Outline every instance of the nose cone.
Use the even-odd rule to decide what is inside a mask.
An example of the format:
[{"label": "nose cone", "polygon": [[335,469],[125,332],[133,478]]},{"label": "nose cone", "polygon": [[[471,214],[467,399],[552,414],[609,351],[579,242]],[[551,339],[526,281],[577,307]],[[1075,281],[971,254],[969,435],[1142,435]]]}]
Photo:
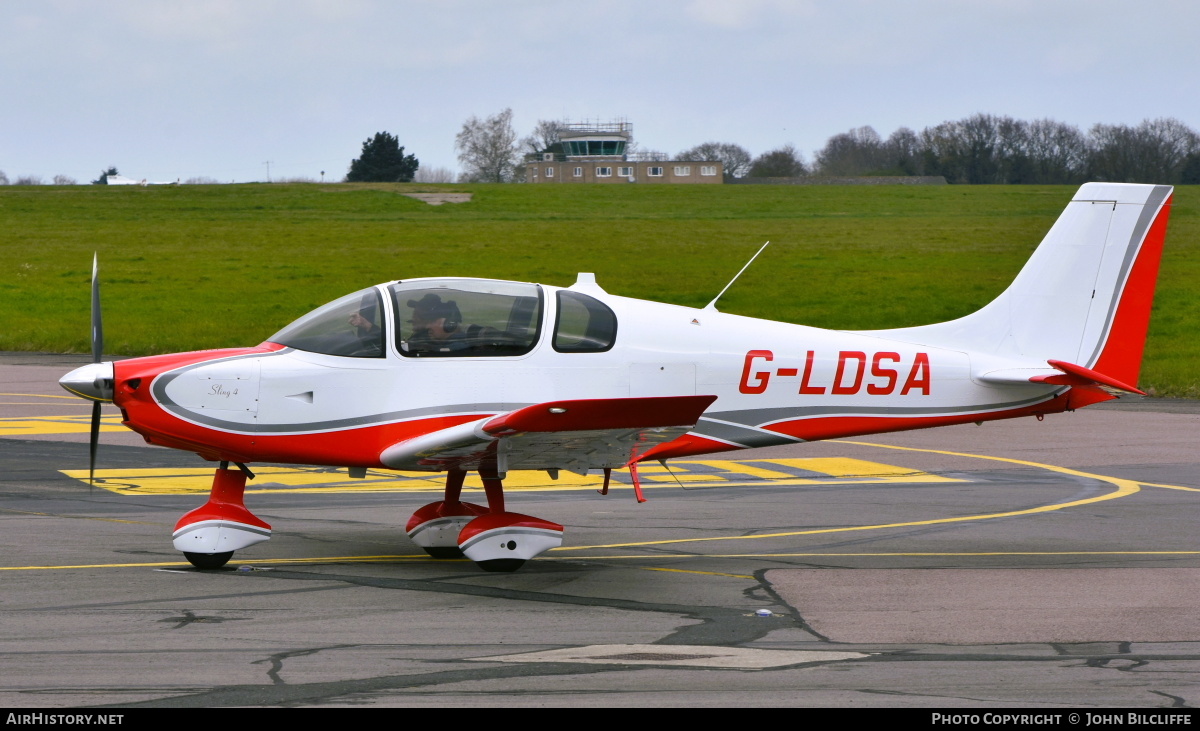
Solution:
[{"label": "nose cone", "polygon": [[89,364],[76,369],[62,377],[59,382],[62,387],[71,393],[90,400],[108,402],[112,400],[114,392],[114,368],[112,362],[102,362]]}]

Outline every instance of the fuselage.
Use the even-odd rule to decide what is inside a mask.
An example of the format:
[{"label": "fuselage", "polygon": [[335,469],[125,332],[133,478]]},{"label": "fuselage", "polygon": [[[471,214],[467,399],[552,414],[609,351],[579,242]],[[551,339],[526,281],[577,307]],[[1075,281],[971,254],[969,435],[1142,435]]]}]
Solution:
[{"label": "fuselage", "polygon": [[[427,433],[534,404],[564,400],[706,395],[718,397],[691,432],[642,456],[662,458],[862,434],[1055,412],[1103,399],[1100,395],[1072,396],[1070,388],[1047,384],[995,385],[972,378],[989,356],[910,343],[863,333],[832,331],[610,295],[593,285],[566,289],[544,285],[523,285],[526,302],[536,293],[537,311],[523,325],[520,347],[452,351],[446,348],[425,358],[412,351],[417,335],[411,329],[404,293],[430,290],[455,294],[489,286],[489,280],[409,280],[377,286],[382,346],[366,355],[330,354],[271,340],[253,348],[186,353],[116,361],[113,401],[122,411],[124,423],[152,443],[194,451],[209,459],[381,468],[380,454],[390,446]],[[284,331],[281,340],[309,343]]]}]

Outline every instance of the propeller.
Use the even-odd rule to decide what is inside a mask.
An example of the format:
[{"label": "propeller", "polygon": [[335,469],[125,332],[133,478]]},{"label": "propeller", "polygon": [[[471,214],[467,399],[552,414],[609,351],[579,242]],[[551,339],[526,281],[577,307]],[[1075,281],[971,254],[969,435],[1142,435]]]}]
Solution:
[{"label": "propeller", "polygon": [[[102,315],[100,301],[100,284],[98,274],[98,253],[94,253],[91,289],[91,334],[92,364],[98,364],[102,361],[103,343],[103,336]],[[89,459],[89,484],[94,484],[94,474],[101,415],[101,401],[97,400],[93,402],[90,426]]]},{"label": "propeller", "polygon": [[89,472],[89,484],[94,482],[95,463],[98,443],[102,403],[112,401],[114,394],[114,370],[112,362],[102,362],[103,346],[103,336],[98,269],[98,256],[94,254],[91,295],[91,336],[92,362],[74,370],[61,378],[59,382],[66,390],[80,397],[93,401],[90,429]]}]

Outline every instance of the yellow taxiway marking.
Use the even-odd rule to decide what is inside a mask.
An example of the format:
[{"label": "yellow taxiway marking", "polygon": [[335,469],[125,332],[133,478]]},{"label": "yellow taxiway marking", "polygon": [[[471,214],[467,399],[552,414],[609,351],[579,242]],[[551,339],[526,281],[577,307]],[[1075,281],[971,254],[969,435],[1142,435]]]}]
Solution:
[{"label": "yellow taxiway marking", "polygon": [[[835,458],[740,460],[695,460],[673,462],[669,471],[657,465],[640,466],[639,473],[647,483],[645,487],[674,487],[676,479],[690,488],[777,485],[816,485],[934,483],[964,482],[964,480],[864,460]],[[369,470],[365,479],[352,479],[337,468],[307,467],[256,467],[256,479],[247,484],[247,494],[299,493],[442,492],[445,476],[428,472]],[[96,470],[96,486],[121,494],[207,494],[211,488],[213,469],[128,468]],[[507,491],[567,491],[599,489],[603,483],[600,475],[581,476],[563,471],[558,480],[551,480],[543,471],[511,472],[504,484]],[[627,473],[613,473],[614,487],[630,486]],[[464,487],[482,490],[482,481],[472,472]],[[88,470],[61,470],[67,476],[86,481]]]},{"label": "yellow taxiway marking", "polygon": [[1155,487],[1159,488],[1186,491],[1200,492],[1200,488],[1187,487],[1183,486],[1170,485],[1155,483],[1141,482],[1140,484],[1145,487]]},{"label": "yellow taxiway marking", "polygon": [[[860,484],[864,482],[961,482],[965,481],[862,460],[834,459],[774,459],[741,461],[723,460],[699,460],[674,463],[671,469],[682,474],[708,474],[712,486],[800,484]],[[1079,470],[1012,458],[861,442],[846,442],[863,446],[965,457],[1016,464],[1114,484],[1115,490],[1100,496],[1021,510],[918,521],[781,532],[742,536],[717,536],[556,548],[551,553],[734,540],[755,540],[818,534],[875,530],[974,521],[1050,512],[1133,495],[1144,486],[1200,492],[1197,488],[1134,481],[1084,472]],[[757,553],[703,554],[702,558],[883,557],[1105,556],[1181,556],[1200,555],[1200,551],[1168,551],[969,552]],[[129,494],[152,493],[154,476],[167,482],[157,484],[163,493],[206,492],[212,473],[207,470],[125,470],[101,471],[151,484],[151,490],[138,483],[104,485],[108,489]],[[358,492],[390,488],[378,486],[364,490],[362,486],[328,487],[334,472],[320,468],[267,468],[259,469],[261,475],[275,479],[287,475],[303,484],[316,484],[322,487],[265,488],[263,492],[294,492],[310,490]],[[258,560],[255,564],[312,564],[340,562],[432,561],[419,553],[415,555],[362,556]],[[419,491],[441,491],[440,479],[428,473],[383,473],[374,473],[379,481],[422,483],[397,489]],[[537,480],[525,490],[595,489],[596,477],[563,476],[567,478],[559,481]],[[55,566],[0,567],[0,570],[39,570],[96,568],[188,566],[181,562],[159,562]],[[543,556],[543,560],[615,560],[646,559],[662,561],[674,556],[657,554],[586,556]],[[842,476],[828,480],[795,477],[798,471]],[[86,476],[82,469],[62,472],[74,477]],[[652,474],[657,470],[666,476],[666,469],[647,466]],[[742,575],[711,572],[693,572],[738,577]],[[695,554],[677,554],[676,558],[689,558]],[[189,483],[181,490],[180,481]]]},{"label": "yellow taxiway marking", "polygon": [[843,443],[873,447],[967,457],[1011,463],[1107,482],[1116,486],[1117,490],[1095,497],[1019,510],[984,514],[882,524],[815,529],[737,536],[716,536],[569,547],[559,547],[554,551],[573,551],[667,545],[685,543],[723,541],[738,541],[837,533],[880,530],[892,528],[911,527],[986,520],[996,518],[1038,514],[1129,496],[1140,491],[1140,482],[1088,473],[1073,469],[1011,458],[989,456],[940,450],[914,448],[863,442],[847,441]]},{"label": "yellow taxiway marking", "polygon": [[[90,415],[82,414],[80,415],[36,417],[32,418],[0,418],[0,437],[17,437],[33,435],[77,433],[90,433]],[[120,415],[102,415],[100,422],[100,431],[108,432],[129,431],[122,425]]]},{"label": "yellow taxiway marking", "polygon": [[102,518],[93,516],[81,516],[29,511],[24,511],[7,508],[0,508],[0,512],[45,517],[52,517],[68,519],[87,520],[128,524],[151,525],[160,524],[153,522],[106,518]]},{"label": "yellow taxiway marking", "polygon": [[58,394],[47,394],[25,393],[16,393],[0,392],[0,396],[25,397],[43,398],[62,399],[68,399],[72,401],[78,401],[78,397]]},{"label": "yellow taxiway marking", "polygon": [[[797,552],[775,553],[765,552],[714,554],[666,554],[660,553],[587,556],[555,556],[543,554],[536,560],[581,561],[605,561],[703,559],[839,558],[872,557],[920,557],[943,558],[952,557],[1083,556],[1198,556],[1200,551],[1084,551],[1038,552],[1009,551],[1005,552],[866,552],[858,553],[836,552]],[[423,553],[402,555],[354,556],[266,559],[247,559],[242,563],[256,568],[264,566],[362,563],[413,562],[442,564],[453,563],[467,563],[468,559],[434,559]],[[193,568],[188,561],[165,561],[159,562],[21,566],[0,567],[0,571],[67,570],[115,568]],[[696,571],[658,567],[635,567],[645,570],[672,572],[754,579],[753,576],[718,572]]]},{"label": "yellow taxiway marking", "polygon": [[694,574],[712,576],[718,576],[745,579],[755,579],[750,575],[743,575],[719,572],[688,570],[676,569],[657,567],[638,567],[643,570],[675,573]]}]

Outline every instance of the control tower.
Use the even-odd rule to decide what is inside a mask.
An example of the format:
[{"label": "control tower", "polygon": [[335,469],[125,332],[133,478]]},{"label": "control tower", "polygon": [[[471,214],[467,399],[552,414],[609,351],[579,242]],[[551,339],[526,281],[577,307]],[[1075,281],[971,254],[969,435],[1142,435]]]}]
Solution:
[{"label": "control tower", "polygon": [[525,159],[526,181],[533,183],[723,183],[723,166],[720,161],[669,161],[662,155],[638,155],[627,152],[632,140],[632,124],[623,120],[611,122],[562,123],[559,127],[559,141],[539,153],[527,155]]},{"label": "control tower", "polygon": [[560,143],[562,147],[562,154],[569,160],[579,160],[599,158],[606,158],[612,160],[625,160],[625,150],[632,137],[632,125],[624,121],[606,123],[567,123],[561,126]]}]

